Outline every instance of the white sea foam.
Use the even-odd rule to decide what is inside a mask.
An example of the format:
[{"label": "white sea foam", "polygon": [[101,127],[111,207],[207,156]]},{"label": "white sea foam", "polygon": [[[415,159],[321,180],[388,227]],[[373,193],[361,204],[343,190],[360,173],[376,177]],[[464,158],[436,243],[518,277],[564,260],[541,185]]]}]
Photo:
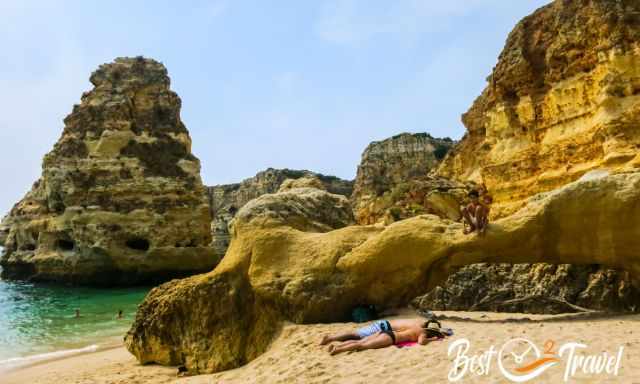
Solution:
[{"label": "white sea foam", "polygon": [[0,360],[0,372],[17,368],[21,366],[49,360],[53,360],[78,354],[98,351],[98,345],[93,344],[82,348],[73,349],[56,351],[45,353],[22,357],[16,357],[3,360]]}]

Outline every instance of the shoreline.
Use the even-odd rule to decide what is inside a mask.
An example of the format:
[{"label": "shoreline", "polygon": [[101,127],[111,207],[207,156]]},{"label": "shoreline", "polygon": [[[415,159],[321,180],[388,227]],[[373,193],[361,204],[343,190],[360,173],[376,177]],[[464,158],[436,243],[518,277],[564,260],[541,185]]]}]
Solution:
[{"label": "shoreline", "polygon": [[[178,368],[153,365],[141,366],[119,341],[118,345],[105,346],[96,351],[66,356],[20,367],[5,374],[2,383],[13,384],[28,382],[36,384],[57,383],[149,383],[154,384],[175,383],[204,384],[221,382],[228,383],[274,383],[303,382],[316,383],[327,382],[352,384],[361,382],[446,383],[454,358],[448,355],[448,349],[455,340],[467,339],[470,343],[469,354],[480,353],[493,346],[500,347],[510,339],[524,337],[541,347],[549,339],[555,340],[556,346],[573,341],[587,344],[584,354],[608,351],[613,355],[620,347],[624,349],[618,376],[579,373],[572,381],[581,383],[628,382],[640,375],[640,332],[634,328],[640,321],[640,314],[591,319],[563,318],[567,315],[539,315],[504,313],[444,311],[436,313],[445,317],[457,316],[466,320],[441,320],[444,326],[452,327],[456,334],[448,340],[434,342],[427,345],[404,348],[392,347],[333,356],[317,343],[322,335],[361,326],[353,323],[312,324],[302,325],[287,323],[265,353],[242,367],[217,373],[186,377],[177,377]],[[461,381],[475,383],[505,380],[495,363],[485,375],[467,374]],[[564,367],[558,366],[545,372],[532,382],[563,382]],[[404,309],[390,318],[415,314]],[[523,317],[539,320],[535,322],[522,322]]]},{"label": "shoreline", "polygon": [[31,355],[14,357],[6,359],[0,361],[0,373],[4,374],[24,369],[27,369],[34,366],[46,364],[87,354],[101,352],[122,347],[121,337],[108,337],[97,343],[92,344],[77,348],[61,349],[54,349],[50,351]]},{"label": "shoreline", "polygon": [[151,366],[140,366],[135,359],[126,349],[122,343],[118,345],[105,346],[94,351],[69,355],[21,366],[2,373],[3,377],[1,381],[4,384],[38,383],[42,384],[51,383],[85,383],[89,382],[104,383],[165,383],[176,378],[176,369],[171,367]]}]

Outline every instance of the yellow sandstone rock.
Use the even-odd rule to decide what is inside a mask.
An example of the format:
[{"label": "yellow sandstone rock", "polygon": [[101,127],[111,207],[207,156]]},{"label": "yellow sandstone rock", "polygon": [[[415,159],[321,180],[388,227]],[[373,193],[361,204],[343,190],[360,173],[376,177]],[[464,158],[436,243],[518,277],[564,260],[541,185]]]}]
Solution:
[{"label": "yellow sandstone rock", "polygon": [[[462,141],[449,153],[435,175],[486,184],[496,200],[493,220],[485,236],[462,234],[462,224],[433,215],[420,215],[387,225],[348,226],[350,212],[337,196],[315,189],[297,189],[258,198],[242,208],[233,222],[230,247],[223,261],[211,273],[165,284],[153,290],[141,305],[135,321],[124,342],[141,363],[184,365],[190,372],[212,372],[236,367],[253,359],[266,349],[283,321],[314,322],[345,320],[355,305],[369,303],[385,307],[404,304],[444,280],[453,268],[480,262],[596,264],[624,269],[637,278],[640,274],[640,171],[638,165],[640,110],[640,2],[593,0],[589,1],[556,1],[521,21],[512,32],[484,91],[463,118],[468,131]],[[384,208],[370,205],[369,197],[379,197],[369,181],[384,171],[378,158],[371,167],[362,167],[355,190],[357,219],[360,223],[378,223]],[[413,147],[393,144],[389,155]],[[434,202],[448,208],[453,204],[433,197]],[[424,157],[419,150],[415,157],[433,161],[434,153]],[[390,172],[403,179],[403,172]]]},{"label": "yellow sandstone rock", "polygon": [[[212,186],[207,188],[212,218],[212,241],[211,245],[216,255],[222,258],[226,253],[230,240],[228,225],[239,209],[252,200],[264,194],[275,193],[281,188],[285,190],[301,187],[313,187],[325,190],[335,194],[350,196],[353,188],[353,182],[304,170],[280,169],[269,168],[251,177],[246,179],[239,183]],[[295,181],[301,179],[303,181]]]},{"label": "yellow sandstone rock", "polygon": [[319,189],[326,190],[325,186],[320,179],[314,176],[307,176],[296,179],[287,179],[279,186],[278,192],[281,192],[297,188],[315,188]]},{"label": "yellow sandstone rock", "polygon": [[212,372],[236,367],[249,361],[264,351],[283,320],[299,322],[343,321],[355,305],[362,302],[376,304],[383,308],[405,303],[446,277],[452,267],[481,262],[501,262],[596,263],[625,269],[640,276],[640,173],[614,175],[598,175],[531,198],[525,208],[492,224],[486,236],[464,235],[460,224],[432,215],[424,215],[397,222],[385,227],[381,225],[343,227],[346,210],[337,203],[339,196],[315,189],[299,189],[255,199],[241,209],[232,226],[232,242],[225,258],[215,270],[207,274],[171,282],[154,289],[141,305],[134,323],[125,340],[128,348],[142,363],[156,362],[161,364],[184,365],[192,372]]},{"label": "yellow sandstone rock", "polygon": [[[426,133],[403,133],[387,139],[370,143],[362,154],[355,181],[351,199],[357,223],[365,225],[381,222],[391,222],[416,214],[415,210],[410,207],[396,206],[402,200],[406,200],[403,205],[414,205],[424,213],[440,213],[438,207],[433,208],[433,204],[423,204],[424,194],[436,189],[443,191],[455,188],[450,180],[439,180],[427,177],[430,171],[434,170],[450,149],[454,146],[455,142],[448,138],[443,139],[435,138]],[[412,196],[403,196],[406,189],[412,189],[419,192],[422,196],[419,200]],[[441,203],[434,199],[433,203]]]},{"label": "yellow sandstone rock", "polygon": [[612,2],[599,0],[589,2],[588,6],[578,1],[555,1],[522,20],[511,33],[485,90],[462,118],[468,131],[462,141],[440,166],[437,174],[454,179],[485,183],[495,200],[492,216],[502,217],[512,213],[521,207],[529,196],[554,189],[577,179],[590,170],[601,169],[615,171],[637,169],[640,143],[640,29],[637,18],[640,11],[640,3],[633,1]]},{"label": "yellow sandstone rock", "polygon": [[44,159],[42,176],[22,200],[16,204],[0,226],[0,244],[5,245],[1,260],[3,278],[20,278],[97,285],[122,285],[160,282],[168,279],[211,270],[218,260],[210,246],[210,215],[207,196],[199,174],[201,164],[190,152],[191,142],[186,128],[180,119],[180,99],[169,87],[170,80],[162,63],[141,58],[118,58],[112,63],[103,65],[90,76],[94,88],[83,95],[82,100],[65,119],[65,127],[61,137]]}]

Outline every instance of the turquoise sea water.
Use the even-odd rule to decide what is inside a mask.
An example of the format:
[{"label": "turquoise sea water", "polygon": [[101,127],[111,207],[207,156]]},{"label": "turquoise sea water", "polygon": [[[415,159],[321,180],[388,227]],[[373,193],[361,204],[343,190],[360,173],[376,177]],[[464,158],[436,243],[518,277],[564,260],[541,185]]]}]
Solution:
[{"label": "turquoise sea water", "polygon": [[[17,359],[14,358],[45,354],[50,352],[81,348],[91,345],[99,345],[109,341],[121,340],[134,318],[137,306],[143,299],[150,288],[126,288],[104,289],[62,286],[0,280],[0,369],[3,364]],[[123,310],[123,319],[117,319],[118,310]],[[75,309],[79,309],[81,317],[75,318]]]}]

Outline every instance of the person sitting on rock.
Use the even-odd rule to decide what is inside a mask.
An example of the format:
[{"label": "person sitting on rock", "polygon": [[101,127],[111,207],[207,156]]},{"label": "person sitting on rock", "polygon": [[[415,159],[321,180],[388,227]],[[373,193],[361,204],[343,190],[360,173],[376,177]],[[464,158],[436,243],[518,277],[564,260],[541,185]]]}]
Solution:
[{"label": "person sitting on rock", "polygon": [[355,331],[334,335],[325,335],[321,341],[320,345],[324,345],[337,341],[342,342],[338,345],[329,345],[328,352],[332,355],[344,352],[383,348],[399,343],[410,342],[416,342],[423,345],[432,340],[443,337],[449,333],[433,328],[428,328],[429,322],[426,322],[422,319],[397,319],[395,320],[380,320],[370,324]]},{"label": "person sitting on rock", "polygon": [[479,190],[471,190],[468,195],[470,201],[469,204],[462,208],[461,213],[462,213],[464,229],[463,232],[466,234],[473,232],[477,230],[479,234],[485,233],[488,222],[489,206],[492,202],[492,198],[484,188],[481,201]]},{"label": "person sitting on rock", "polygon": [[480,204],[481,208],[478,216],[478,212],[476,215],[477,219],[480,220],[480,224],[478,231],[480,234],[484,234],[487,228],[489,219],[490,208],[492,203],[493,203],[493,199],[491,195],[490,195],[487,190],[485,186],[480,192]]}]

